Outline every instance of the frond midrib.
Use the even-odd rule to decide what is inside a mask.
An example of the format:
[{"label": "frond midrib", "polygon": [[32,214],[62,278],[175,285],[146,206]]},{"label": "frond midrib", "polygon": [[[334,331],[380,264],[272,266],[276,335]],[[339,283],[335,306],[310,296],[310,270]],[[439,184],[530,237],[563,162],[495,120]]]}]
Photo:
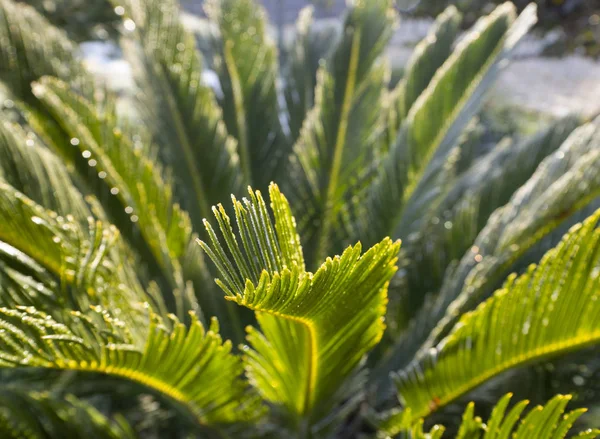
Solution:
[{"label": "frond midrib", "polygon": [[308,378],[305,391],[304,406],[301,415],[306,415],[310,412],[313,405],[316,386],[318,366],[318,356],[317,333],[315,326],[315,321],[267,309],[250,304],[238,298],[226,296],[224,299],[235,302],[257,313],[262,313],[287,320],[302,325],[308,335],[308,347],[307,351],[309,358],[307,359],[308,371]]},{"label": "frond midrib", "polygon": [[324,207],[323,221],[319,230],[316,243],[316,255],[315,260],[317,264],[326,257],[327,249],[327,244],[336,213],[331,205],[338,185],[338,179],[340,171],[346,139],[348,126],[348,121],[352,106],[353,97],[355,93],[361,39],[361,28],[356,28],[353,38],[349,66],[349,73],[344,92],[341,115],[336,137],[332,162],[329,170],[323,203]]},{"label": "frond midrib", "polygon": [[[551,344],[542,346],[515,357],[507,361],[501,362],[494,368],[487,371],[481,374],[455,389],[439,400],[435,401],[436,410],[446,405],[490,379],[510,369],[537,362],[549,357],[581,349],[595,345],[600,342],[600,328],[590,334],[575,337]],[[423,408],[421,411],[412,413],[414,421],[425,417],[434,411],[430,408]]]}]

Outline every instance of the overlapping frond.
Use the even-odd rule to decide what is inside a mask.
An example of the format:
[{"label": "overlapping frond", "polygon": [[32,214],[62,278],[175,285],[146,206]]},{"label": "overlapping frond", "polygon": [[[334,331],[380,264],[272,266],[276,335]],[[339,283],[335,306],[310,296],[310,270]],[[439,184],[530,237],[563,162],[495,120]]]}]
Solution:
[{"label": "overlapping frond", "polygon": [[2,121],[0,125],[0,178],[42,206],[63,216],[71,215],[79,221],[87,223],[87,218],[92,215],[80,191],[73,185],[67,169],[61,160],[50,151],[42,146],[36,137],[31,133],[27,133],[18,125]]},{"label": "overlapping frond", "polygon": [[76,47],[61,30],[53,26],[33,8],[27,5],[9,0],[1,0],[0,5],[0,69],[0,80],[7,85],[11,94],[15,97],[22,100],[31,100],[31,83],[44,75],[51,75],[82,85],[90,81],[90,77],[76,58]]},{"label": "overlapping frond", "polygon": [[[484,423],[481,418],[475,415],[475,405],[471,402],[465,409],[459,429],[455,437],[457,439],[528,439],[532,438],[541,439],[563,439],[572,432],[574,424],[586,410],[580,409],[565,412],[567,404],[571,399],[571,395],[558,395],[543,406],[536,406],[523,417],[523,412],[529,404],[527,400],[518,402],[509,410],[512,394],[506,394],[495,406],[488,421]],[[379,437],[383,438],[398,437],[406,437],[402,434],[415,439],[438,439],[444,436],[444,427],[436,425],[427,434],[423,429],[423,420],[415,422],[410,409],[392,412],[381,426]],[[591,439],[600,436],[600,430],[588,430],[572,437]]]},{"label": "overlapping frond", "polygon": [[574,131],[557,151],[545,158],[528,181],[511,198],[507,204],[493,213],[471,248],[452,271],[445,278],[434,310],[429,310],[432,316],[444,316],[439,322],[424,345],[423,350],[430,348],[446,334],[462,313],[472,308],[496,288],[516,260],[576,212],[600,196],[600,175],[596,172],[600,163],[600,132],[597,121],[588,123]]},{"label": "overlapping frond", "polygon": [[533,266],[521,276],[511,275],[503,287],[474,311],[463,315],[448,337],[400,373],[397,379],[399,394],[404,404],[412,409],[416,417],[424,416],[438,407],[446,404],[490,378],[508,369],[564,352],[600,343],[600,278],[597,273],[600,262],[600,231],[596,228],[600,215],[599,211],[583,223],[574,227],[557,247],[547,253],[537,267]]},{"label": "overlapping frond", "polygon": [[395,142],[398,135],[398,130],[415,102],[428,86],[435,73],[443,64],[449,56],[453,45],[458,33],[461,20],[461,15],[454,6],[450,6],[441,14],[437,18],[427,35],[415,48],[406,66],[404,75],[394,89],[390,91],[384,103],[386,112],[383,150],[387,152]]},{"label": "overlapping frond", "polygon": [[218,282],[228,299],[255,311],[263,333],[251,328],[247,337],[254,349],[246,351],[245,361],[249,378],[265,399],[286,408],[292,416],[316,421],[332,408],[332,397],[355,370],[363,356],[377,343],[383,334],[387,284],[394,272],[399,244],[386,239],[362,255],[360,244],[349,248],[342,255],[326,261],[314,274],[305,271],[302,250],[288,203],[275,185],[270,186],[270,196],[275,222],[274,227],[260,192],[250,192],[251,200],[234,201],[238,230],[236,235],[223,208],[215,209],[225,245],[221,245],[215,231],[207,224],[212,245],[201,244],[222,273]]},{"label": "overlapping frond", "polygon": [[213,66],[219,77],[223,96],[219,100],[223,109],[223,117],[230,134],[237,139],[241,170],[245,182],[265,190],[270,182],[285,174],[285,167],[291,144],[281,124],[277,92],[278,72],[277,48],[267,32],[267,18],[263,6],[252,0],[209,0],[204,3],[207,14],[218,26],[220,35],[214,42],[215,57]]},{"label": "overlapping frond", "polygon": [[344,201],[350,199],[355,195],[350,190],[369,167],[364,164],[371,162],[375,142],[382,127],[379,108],[386,88],[386,69],[380,65],[374,66],[376,59],[382,52],[391,36],[396,17],[389,0],[355,1],[346,17],[343,28],[343,35],[328,60],[327,65],[321,68],[318,74],[314,108],[308,114],[299,139],[294,147],[294,156],[292,162],[292,180],[287,189],[293,198],[306,251],[307,258],[312,268],[319,265],[331,250],[339,250],[346,234],[342,226],[341,216],[345,207]]},{"label": "overlapping frond", "polygon": [[7,439],[17,439],[80,438],[84,437],[94,439],[134,439],[138,437],[131,426],[123,417],[117,416],[113,419],[108,418],[86,402],[69,395],[63,401],[43,393],[28,393],[16,390],[2,389],[0,393],[0,437]]},{"label": "overlapping frond", "polygon": [[137,229],[141,233],[143,240],[150,249],[157,264],[169,280],[172,288],[183,288],[181,269],[178,261],[186,251],[192,235],[190,220],[187,214],[174,202],[171,183],[163,177],[164,172],[143,147],[139,146],[117,127],[114,115],[102,112],[69,89],[67,85],[55,79],[45,78],[34,86],[35,94],[51,113],[71,139],[69,144],[61,145],[64,157],[73,157],[72,150],[77,152],[74,165],[91,188],[95,189],[100,200],[111,198],[117,200],[118,209],[113,205],[107,212],[127,237],[132,241]]},{"label": "overlapping frond", "polygon": [[313,107],[315,102],[315,89],[317,85],[317,72],[319,68],[332,52],[339,38],[337,26],[322,27],[323,25],[315,26],[313,17],[314,9],[311,5],[301,11],[297,20],[295,37],[288,54],[289,59],[286,67],[284,89],[291,139],[294,143],[301,134],[301,130],[308,113]]},{"label": "overlapping frond", "polygon": [[118,309],[107,310],[97,306],[87,313],[73,312],[70,320],[62,324],[32,307],[21,307],[17,309],[0,308],[0,325],[3,330],[0,340],[0,367],[31,367],[101,373],[134,381],[153,389],[184,405],[202,424],[209,425],[254,419],[260,412],[260,401],[247,390],[247,385],[239,378],[243,370],[242,360],[231,354],[231,342],[222,342],[215,319],[207,331],[191,312],[189,328],[173,317],[172,330],[167,329],[157,316],[150,314],[145,339],[136,342],[128,333],[127,326],[114,317]]},{"label": "overlapping frond", "polygon": [[437,294],[443,281],[445,272],[452,263],[459,260],[468,251],[494,211],[508,202],[515,191],[533,175],[540,162],[559,148],[581,121],[576,117],[568,116],[556,122],[532,136],[521,141],[509,142],[501,142],[488,154],[476,161],[451,187],[441,199],[418,218],[411,214],[415,220],[411,222],[403,222],[402,237],[406,238],[404,242],[403,251],[410,263],[406,268],[407,279],[405,303],[406,311],[412,313],[418,308],[428,293]]},{"label": "overlapping frond", "polygon": [[135,76],[141,90],[139,109],[147,129],[153,133],[160,146],[160,155],[177,170],[178,188],[184,206],[200,231],[202,218],[210,216],[210,206],[227,198],[230,194],[239,192],[240,182],[244,181],[239,163],[235,140],[229,136],[222,120],[223,116],[212,89],[203,82],[201,56],[196,47],[194,36],[185,30],[180,20],[178,3],[173,0],[164,1],[114,0],[114,5],[125,8],[125,17],[135,23],[135,31],[126,37],[133,37],[136,45],[127,48],[126,55],[134,67]]},{"label": "overlapping frond", "polygon": [[358,229],[368,242],[376,242],[379,236],[394,235],[405,204],[413,194],[417,194],[423,189],[418,186],[420,182],[426,183],[428,173],[436,172],[463,129],[478,109],[485,91],[490,86],[515,45],[535,21],[535,6],[528,7],[516,21],[514,5],[507,3],[500,6],[490,15],[481,19],[475,26],[458,44],[452,54],[435,74],[427,88],[415,102],[401,128],[396,142],[391,148],[372,186],[362,211],[357,217]]},{"label": "overlapping frond", "polygon": [[127,269],[123,267],[119,248],[118,233],[115,228],[90,219],[86,228],[69,216],[63,217],[43,208],[0,179],[0,261],[3,270],[0,287],[2,293],[1,303],[5,306],[46,303],[48,312],[59,317],[64,307],[85,310],[92,305],[123,307],[122,319],[130,325],[135,332],[143,308],[135,303],[149,299],[134,278],[129,278]]}]

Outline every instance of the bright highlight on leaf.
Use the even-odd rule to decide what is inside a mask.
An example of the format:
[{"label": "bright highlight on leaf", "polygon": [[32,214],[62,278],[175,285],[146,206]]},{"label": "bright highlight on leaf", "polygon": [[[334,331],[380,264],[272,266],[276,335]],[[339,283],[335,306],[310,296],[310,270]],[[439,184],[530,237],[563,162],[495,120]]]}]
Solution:
[{"label": "bright highlight on leaf", "polygon": [[226,294],[226,298],[254,310],[263,333],[250,327],[248,339],[254,350],[246,350],[245,362],[249,378],[264,398],[275,404],[282,405],[293,415],[317,420],[336,402],[332,397],[355,371],[364,355],[377,344],[383,334],[387,284],[394,272],[399,245],[386,238],[361,256],[361,244],[349,248],[340,256],[330,258],[313,274],[304,270],[302,251],[288,203],[275,184],[269,187],[274,226],[260,192],[250,192],[250,199],[233,200],[237,226],[235,233],[224,207],[213,209],[222,233],[221,241],[207,221],[206,225],[212,244],[200,243],[219,269],[221,276],[217,281]]},{"label": "bright highlight on leaf", "polygon": [[240,378],[243,368],[241,360],[232,354],[230,341],[223,343],[218,333],[218,322],[213,320],[208,332],[192,313],[189,328],[173,317],[172,329],[168,329],[156,315],[150,315],[146,338],[142,345],[131,338],[124,323],[113,318],[107,310],[96,308],[93,313],[73,312],[67,323],[62,324],[32,307],[21,307],[17,309],[0,308],[0,366],[9,368],[28,367],[95,372],[131,380],[163,393],[184,406],[203,424],[207,425],[251,420],[260,414],[260,401],[248,391],[247,386]]}]

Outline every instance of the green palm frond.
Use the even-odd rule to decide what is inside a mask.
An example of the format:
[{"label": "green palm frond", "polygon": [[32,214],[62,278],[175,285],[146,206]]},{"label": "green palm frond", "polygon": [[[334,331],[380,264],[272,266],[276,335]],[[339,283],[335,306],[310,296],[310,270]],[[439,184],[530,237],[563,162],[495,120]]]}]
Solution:
[{"label": "green palm frond", "polygon": [[406,67],[406,73],[397,87],[400,98],[398,104],[399,120],[404,120],[417,100],[428,87],[435,74],[451,54],[454,42],[458,34],[462,16],[454,6],[450,6],[439,16],[426,37],[417,45]]},{"label": "green palm frond", "polygon": [[116,416],[114,420],[108,418],[89,404],[72,396],[67,396],[63,401],[49,395],[41,393],[26,393],[21,391],[2,389],[0,393],[0,434],[3,439],[45,439],[49,437],[59,437],[73,439],[85,437],[92,439],[134,439],[138,437],[129,423],[122,416]]},{"label": "green palm frond", "polygon": [[405,204],[410,202],[411,197],[418,197],[429,174],[435,173],[462,130],[480,106],[484,93],[497,75],[502,61],[507,58],[518,41],[535,22],[535,8],[531,7],[525,10],[519,19],[515,20],[515,8],[511,3],[500,6],[490,15],[481,19],[470,32],[460,41],[452,54],[435,74],[427,88],[415,102],[401,128],[396,142],[391,148],[371,188],[362,212],[358,217],[360,236],[369,237],[367,242],[375,242],[378,236],[394,235]]},{"label": "green palm frond", "polygon": [[[484,423],[481,418],[475,415],[475,406],[472,402],[465,409],[459,429],[455,437],[457,439],[528,439],[532,438],[541,439],[564,439],[571,431],[575,422],[585,413],[585,409],[578,409],[565,413],[566,406],[571,399],[571,395],[558,395],[543,406],[537,406],[524,416],[521,416],[530,401],[521,401],[508,410],[513,395],[507,394],[495,406],[488,421]],[[388,418],[382,423],[379,437],[384,438],[396,437],[401,438],[408,437],[416,439],[426,439],[443,438],[445,428],[436,424],[427,434],[423,429],[423,421],[414,424],[410,409],[388,414]],[[589,430],[572,437],[593,439],[600,436],[600,430]]]},{"label": "green palm frond", "polygon": [[510,276],[502,289],[472,312],[464,314],[449,336],[399,374],[397,384],[402,401],[411,408],[416,417],[424,416],[436,408],[445,405],[489,378],[511,368],[567,351],[589,346],[600,342],[599,278],[597,274],[600,254],[600,232],[596,228],[600,211],[583,223],[575,226],[557,247],[546,254],[538,267],[532,266],[523,276]]},{"label": "green palm frond", "polygon": [[229,136],[222,118],[222,112],[211,89],[203,83],[202,73],[203,63],[192,35],[185,30],[179,19],[179,8],[176,1],[150,1],[129,0],[114,2],[115,6],[125,6],[125,16],[135,21],[136,29],[131,36],[138,47],[127,47],[126,56],[133,65],[140,91],[140,102],[139,109],[147,129],[152,132],[160,146],[160,154],[166,162],[177,168],[178,189],[197,229],[201,230],[201,219],[210,216],[210,206],[238,192],[243,181],[235,140]]},{"label": "green palm frond", "polygon": [[506,205],[495,211],[475,241],[472,250],[467,252],[458,265],[445,279],[433,315],[445,315],[436,326],[422,350],[426,350],[445,335],[460,314],[470,309],[495,288],[516,260],[576,212],[600,196],[600,177],[596,171],[600,165],[600,134],[597,121],[586,124],[574,131],[558,150],[544,159],[527,183],[520,188]]},{"label": "green palm frond", "polygon": [[340,218],[344,198],[354,195],[348,192],[365,162],[372,160],[373,147],[381,126],[381,114],[375,109],[380,106],[386,86],[384,80],[386,72],[384,66],[374,65],[377,58],[382,52],[391,36],[395,18],[390,2],[385,0],[355,2],[345,19],[342,39],[337,44],[325,67],[320,69],[315,92],[315,105],[308,115],[295,148],[292,169],[295,178],[288,189],[298,210],[299,226],[306,249],[306,255],[311,266],[317,266],[324,260],[331,247],[331,241],[344,241],[333,232],[342,232]]},{"label": "green palm frond", "polygon": [[61,324],[32,307],[21,307],[17,309],[0,308],[0,324],[4,330],[0,339],[0,366],[5,367],[29,367],[101,373],[134,381],[162,393],[188,409],[201,424],[208,425],[251,420],[260,414],[260,401],[247,391],[246,385],[239,377],[243,370],[242,361],[237,357],[232,355],[230,342],[223,342],[218,334],[218,322],[213,320],[208,332],[192,313],[189,328],[172,316],[172,330],[167,329],[157,315],[149,314],[145,340],[137,341],[132,338],[123,322],[113,317],[108,310],[98,307],[86,314],[73,312],[70,321]]},{"label": "green palm frond", "polygon": [[405,120],[410,110],[417,99],[427,88],[436,71],[442,66],[451,53],[452,47],[458,33],[462,16],[454,6],[451,6],[439,16],[427,35],[416,47],[407,64],[405,74],[397,85],[389,94],[385,103],[387,112],[385,123],[385,142],[384,147],[386,151],[395,143],[401,123]]},{"label": "green palm frond", "polygon": [[339,39],[337,28],[333,26],[322,28],[314,24],[314,9],[311,5],[301,11],[297,20],[295,37],[288,55],[289,59],[286,68],[284,91],[290,128],[290,134],[293,141],[297,140],[300,135],[306,116],[315,103],[315,89],[317,85],[317,72],[323,60],[329,58]]},{"label": "green palm frond", "polygon": [[0,80],[5,83],[12,96],[22,100],[29,101],[32,97],[30,83],[46,75],[52,75],[81,86],[91,81],[90,76],[76,58],[76,47],[62,31],[53,26],[33,8],[22,3],[15,3],[9,0],[1,0],[0,5],[0,67]]},{"label": "green palm frond", "polygon": [[[63,217],[43,208],[0,179],[0,263],[10,269],[3,273],[0,289],[3,293],[1,300],[4,305],[29,305],[45,302],[47,311],[55,317],[63,315],[63,306],[85,311],[91,305],[116,306],[123,310],[121,317],[135,332],[144,308],[135,304],[150,299],[138,284],[136,277],[131,277],[120,250],[117,229],[90,218],[86,228],[69,216]],[[11,288],[10,278],[15,284]]]},{"label": "green palm frond", "polygon": [[[421,305],[426,294],[434,294],[438,292],[443,282],[446,271],[451,264],[461,259],[466,252],[470,250],[477,236],[485,226],[491,214],[509,201],[514,192],[532,176],[540,163],[549,155],[559,149],[570,134],[581,123],[577,117],[568,116],[524,140],[500,143],[488,154],[477,160],[454,184],[448,185],[450,189],[436,204],[419,217],[411,214],[412,221],[408,220],[409,215],[404,216],[407,221],[401,228],[405,238],[403,252],[410,263],[407,267],[407,284],[403,291],[406,295],[403,299],[403,312],[411,313]],[[430,205],[432,199],[427,199]]]},{"label": "green palm frond", "polygon": [[33,133],[28,133],[18,125],[4,122],[0,126],[0,178],[21,192],[27,194],[31,199],[48,209],[54,211],[63,216],[70,215],[79,221],[87,224],[87,219],[91,213],[82,195],[72,182],[67,169],[61,160],[50,151],[43,147]]},{"label": "green palm frond", "polygon": [[[290,414],[300,419],[304,417],[314,422],[331,408],[331,398],[354,371],[362,358],[379,340],[383,333],[383,315],[385,310],[387,283],[395,271],[394,265],[399,246],[386,239],[362,255],[360,244],[349,248],[342,255],[326,261],[314,274],[305,271],[302,251],[288,203],[275,185],[270,186],[270,195],[275,222],[273,226],[260,192],[250,193],[251,199],[234,203],[239,232],[236,238],[224,208],[214,209],[229,256],[211,227],[207,225],[212,245],[201,244],[222,273],[218,283],[226,294],[226,298],[255,311],[263,333],[249,329],[248,339],[255,350],[246,350],[245,361],[250,379],[266,400],[286,408]],[[259,259],[251,257],[255,252]]]},{"label": "green palm frond", "polygon": [[275,45],[267,33],[267,18],[263,7],[251,0],[208,0],[205,4],[207,15],[218,25],[219,37],[214,42],[215,58],[213,65],[219,77],[223,95],[220,101],[223,111],[223,117],[230,134],[237,139],[241,170],[245,182],[265,190],[270,181],[284,174],[284,169],[291,144],[281,124],[277,92],[278,72],[278,53]]},{"label": "green palm frond", "polygon": [[54,117],[71,140],[64,148],[70,150],[64,153],[64,157],[73,157],[71,150],[78,151],[77,160],[73,165],[77,167],[81,178],[87,180],[89,187],[94,188],[98,199],[115,198],[121,208],[108,210],[114,221],[131,241],[137,231],[141,232],[145,244],[149,247],[156,262],[170,282],[171,288],[185,289],[179,261],[185,253],[192,238],[192,231],[189,216],[174,202],[171,182],[163,178],[164,170],[151,159],[151,155],[120,130],[113,115],[95,109],[93,105],[75,94],[63,83],[51,78],[45,78],[34,86],[34,92],[40,101]]}]

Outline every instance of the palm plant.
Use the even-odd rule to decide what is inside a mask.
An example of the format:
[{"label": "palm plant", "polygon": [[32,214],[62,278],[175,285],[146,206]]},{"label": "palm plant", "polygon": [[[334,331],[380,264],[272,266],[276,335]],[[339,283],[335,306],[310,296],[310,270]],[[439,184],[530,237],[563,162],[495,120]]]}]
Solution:
[{"label": "palm plant", "polygon": [[[399,83],[390,88],[389,69],[383,53],[398,19],[390,0],[357,0],[351,3],[340,29],[323,34],[312,21],[310,8],[303,12],[281,70],[263,10],[251,0],[208,0],[205,7],[213,25],[201,45],[210,49],[200,56],[194,37],[182,26],[175,0],[115,0],[115,9],[125,22],[122,45],[139,84],[137,117],[119,114],[115,98],[87,73],[72,42],[29,7],[0,0],[0,75],[7,95],[0,132],[0,425],[3,437],[360,437],[443,437],[443,426],[426,427],[445,406],[449,414],[465,395],[487,411],[498,401],[485,424],[469,403],[462,418],[448,423],[458,438],[564,438],[585,410],[564,411],[571,396],[552,397],[522,384],[529,368],[567,354],[600,343],[600,242],[598,201],[600,183],[600,128],[597,122],[569,116],[525,139],[505,140],[487,152],[480,148],[481,128],[473,121],[486,93],[519,40],[536,20],[533,6],[517,17],[511,3],[502,5],[459,39],[460,15],[452,6],[439,17],[427,38],[418,45]],[[512,405],[509,392],[551,400],[522,417],[527,401]],[[203,81],[203,61],[219,76],[216,90]],[[558,364],[543,375],[550,382],[563,371]],[[578,403],[593,402],[594,395],[578,393]],[[600,431],[588,430],[577,437],[596,438]]]}]

